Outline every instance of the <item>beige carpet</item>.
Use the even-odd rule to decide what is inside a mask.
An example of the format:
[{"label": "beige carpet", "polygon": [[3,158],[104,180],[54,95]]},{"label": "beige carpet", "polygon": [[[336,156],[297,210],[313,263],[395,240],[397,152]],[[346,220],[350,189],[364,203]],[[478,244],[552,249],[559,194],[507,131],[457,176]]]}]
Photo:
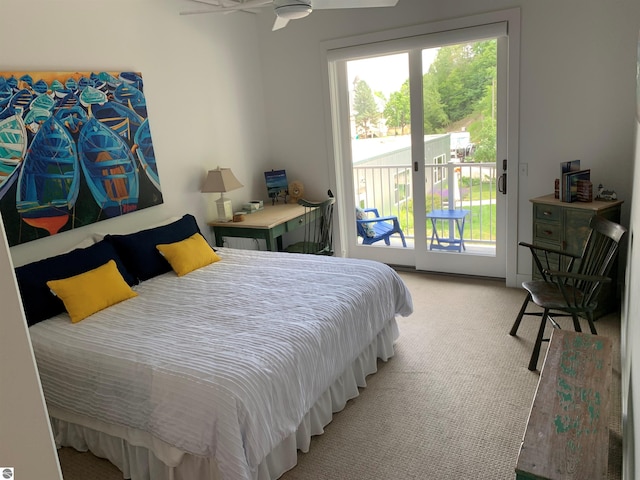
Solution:
[{"label": "beige carpet", "polygon": [[[401,479],[441,480],[468,478],[479,480],[513,479],[517,455],[539,375],[527,370],[537,320],[530,317],[523,321],[517,338],[509,336],[508,332],[524,298],[523,290],[504,288],[502,283],[489,280],[401,272],[414,297],[414,314],[407,318],[399,318],[400,336],[396,346],[396,355],[386,363],[379,362],[379,372],[368,378],[368,385],[324,430],[326,434],[313,438],[310,453],[299,453],[299,464],[283,476],[282,480]],[[610,429],[609,479],[621,479],[621,421],[619,331],[619,315],[609,315],[596,322],[599,334],[614,338],[614,374]],[[65,447],[59,454],[65,480],[122,480],[122,474],[107,461]]]}]

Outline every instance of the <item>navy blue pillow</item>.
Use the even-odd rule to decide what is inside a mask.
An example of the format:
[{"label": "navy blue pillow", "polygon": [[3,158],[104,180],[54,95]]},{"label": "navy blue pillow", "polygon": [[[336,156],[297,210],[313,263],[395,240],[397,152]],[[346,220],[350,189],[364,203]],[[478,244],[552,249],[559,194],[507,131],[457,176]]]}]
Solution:
[{"label": "navy blue pillow", "polygon": [[27,322],[29,326],[54,316],[65,311],[63,302],[51,292],[46,281],[68,278],[99,267],[113,259],[126,282],[130,285],[136,285],[136,280],[126,269],[113,246],[109,242],[102,241],[86,248],[79,248],[70,252],[38,261],[16,268],[15,273],[21,296]]},{"label": "navy blue pillow", "polygon": [[148,229],[125,235],[106,235],[104,240],[113,244],[128,271],[140,281],[144,281],[164,273],[171,271],[171,266],[157,250],[156,245],[174,243],[186,239],[200,231],[194,216],[187,214],[180,219],[172,223]]}]

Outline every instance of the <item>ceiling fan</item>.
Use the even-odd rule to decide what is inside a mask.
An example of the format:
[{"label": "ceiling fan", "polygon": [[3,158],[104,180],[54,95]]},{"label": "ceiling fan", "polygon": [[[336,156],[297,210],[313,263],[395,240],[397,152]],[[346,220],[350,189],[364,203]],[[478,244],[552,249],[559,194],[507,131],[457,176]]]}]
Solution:
[{"label": "ceiling fan", "polygon": [[257,13],[257,9],[271,5],[276,15],[276,19],[272,29],[274,31],[284,27],[292,20],[307,17],[313,10],[328,9],[361,8],[386,7],[396,6],[398,0],[189,0],[194,2],[209,5],[209,9],[203,10],[182,11],[180,15],[186,15],[208,13],[227,13],[238,11]]}]

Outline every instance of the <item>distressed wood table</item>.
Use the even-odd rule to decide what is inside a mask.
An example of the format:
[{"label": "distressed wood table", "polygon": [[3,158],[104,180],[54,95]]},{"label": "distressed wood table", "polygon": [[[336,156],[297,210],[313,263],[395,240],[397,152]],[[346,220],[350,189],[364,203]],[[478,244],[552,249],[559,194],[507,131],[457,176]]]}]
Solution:
[{"label": "distressed wood table", "polygon": [[517,480],[533,479],[560,480],[607,479],[609,442],[609,431],[608,427],[610,394],[612,374],[612,342],[608,337],[554,329],[531,409],[515,470]]}]

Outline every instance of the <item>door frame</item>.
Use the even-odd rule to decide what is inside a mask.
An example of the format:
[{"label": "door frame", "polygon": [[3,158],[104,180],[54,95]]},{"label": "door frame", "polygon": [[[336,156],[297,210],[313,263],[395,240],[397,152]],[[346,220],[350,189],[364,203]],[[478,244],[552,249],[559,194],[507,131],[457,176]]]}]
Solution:
[{"label": "door frame", "polygon": [[[518,175],[519,103],[520,8],[499,11],[360,35],[321,42],[321,54],[323,74],[323,93],[325,100],[325,121],[327,148],[333,158],[328,163],[333,186],[338,199],[344,198],[342,159],[349,158],[350,153],[345,151],[349,142],[334,142],[334,124],[342,138],[350,138],[349,125],[340,116],[338,107],[348,93],[339,88],[339,82],[346,79],[345,69],[337,69],[335,60],[349,57],[348,51],[357,47],[360,54],[366,54],[368,47],[372,55],[379,54],[378,43],[397,44],[397,50],[410,51],[403,45],[413,42],[412,38],[437,33],[443,40],[449,35],[454,36],[456,30],[464,28],[479,28],[484,25],[490,28],[497,23],[507,22],[507,70],[508,82],[506,103],[503,107],[506,120],[503,125],[509,125],[506,143],[508,190],[504,203],[506,210],[506,231],[504,236],[505,278],[507,286],[517,286],[517,264]],[[355,210],[346,207],[346,202],[336,202],[337,221],[334,230],[336,251],[339,255],[348,256],[354,242],[347,234],[349,230],[348,225],[355,225]],[[394,264],[416,266],[415,249],[394,249]],[[370,257],[376,259],[375,250]],[[332,91],[339,92],[335,96]]]}]

